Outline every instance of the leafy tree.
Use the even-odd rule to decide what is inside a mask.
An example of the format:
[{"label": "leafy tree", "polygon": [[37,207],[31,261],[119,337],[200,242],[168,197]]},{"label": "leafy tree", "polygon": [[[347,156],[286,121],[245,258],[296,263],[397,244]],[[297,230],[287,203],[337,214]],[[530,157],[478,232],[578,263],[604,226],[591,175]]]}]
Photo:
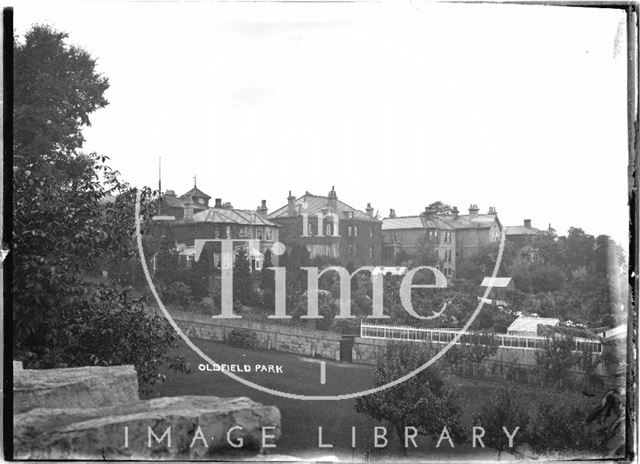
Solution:
[{"label": "leafy tree", "polygon": [[451,215],[453,209],[451,205],[444,203],[440,201],[436,201],[428,205],[426,209],[432,212],[437,215]]},{"label": "leafy tree", "polygon": [[247,251],[245,247],[239,247],[235,252],[235,258],[233,266],[233,293],[234,301],[238,301],[243,304],[250,304],[254,302],[253,295],[254,291],[253,286],[253,282],[250,269],[252,268],[247,255]]},{"label": "leafy tree", "polygon": [[[453,440],[464,438],[464,432],[460,423],[461,411],[458,395],[451,380],[441,366],[433,365],[397,386],[357,399],[355,408],[357,412],[365,413],[380,421],[387,420],[393,425],[403,445],[406,425],[418,428],[418,433],[434,437],[439,436],[446,425]],[[387,345],[384,355],[379,358],[373,373],[375,386],[383,385],[402,376],[424,364],[433,354],[429,346],[421,343],[404,343],[392,342]]]},{"label": "leafy tree", "polygon": [[[81,151],[83,140],[81,129],[90,123],[89,114],[107,104],[104,93],[108,86],[108,80],[95,71],[95,62],[85,50],[66,44],[67,35],[44,25],[31,27],[22,41],[16,39],[14,47],[14,69],[15,73],[13,203],[14,217],[12,244],[14,305],[13,324],[15,354],[32,367],[48,367],[66,365],[133,363],[139,371],[141,383],[155,379],[159,361],[177,342],[164,321],[147,316],[130,297],[88,278],[98,272],[97,262],[112,259],[126,259],[135,256],[133,202],[137,192],[118,179],[118,173],[107,166],[107,157]],[[154,193],[144,188],[141,201],[142,233],[147,232],[154,210]],[[131,339],[121,331],[123,320],[128,322],[127,330],[146,331],[134,344],[122,341]],[[112,205],[104,206],[100,203],[108,194],[119,196]],[[91,334],[78,341],[82,333]]]},{"label": "leafy tree", "polygon": [[573,353],[574,343],[573,338],[569,336],[557,336],[546,337],[539,351],[536,351],[536,363],[545,383],[557,386],[564,387],[568,374],[568,370],[579,361],[578,357]]},{"label": "leafy tree", "polygon": [[534,406],[535,415],[532,419],[528,441],[533,451],[537,453],[546,453],[553,452],[564,453],[580,451],[587,451],[596,452],[602,450],[600,437],[598,429],[591,426],[587,421],[589,411],[593,409],[593,401],[581,395],[567,392],[559,393],[552,393],[539,393]]},{"label": "leafy tree", "polygon": [[[474,416],[474,425],[483,427],[485,434],[483,438],[484,444],[498,450],[498,458],[502,452],[509,451],[515,454],[517,447],[527,441],[526,433],[529,420],[527,404],[524,395],[519,394],[514,387],[502,384],[497,390],[493,391],[491,395],[481,406],[479,410]],[[509,441],[504,431],[503,426],[512,434],[517,426],[519,429],[516,436],[518,439],[513,441],[513,447],[509,449]]]}]

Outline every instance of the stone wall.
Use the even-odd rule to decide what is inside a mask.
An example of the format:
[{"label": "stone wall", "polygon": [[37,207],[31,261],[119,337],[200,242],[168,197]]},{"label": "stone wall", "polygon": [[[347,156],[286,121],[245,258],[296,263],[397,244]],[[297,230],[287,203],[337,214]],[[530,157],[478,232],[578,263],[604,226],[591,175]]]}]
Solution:
[{"label": "stone wall", "polygon": [[245,397],[223,398],[212,396],[182,396],[139,400],[137,378],[133,366],[114,366],[40,370],[14,370],[13,456],[17,459],[201,459],[210,459],[233,452],[253,456],[263,448],[263,436],[269,436],[268,443],[273,443],[280,437],[280,412],[276,407],[263,405]]},{"label": "stone wall", "polygon": [[309,356],[317,356],[335,360],[340,360],[339,342],[342,336],[334,333],[297,327],[238,319],[217,320],[208,315],[181,311],[171,310],[172,317],[181,329],[190,337],[219,341],[226,341],[231,331],[239,328],[248,329],[255,333],[261,349],[270,349]]}]

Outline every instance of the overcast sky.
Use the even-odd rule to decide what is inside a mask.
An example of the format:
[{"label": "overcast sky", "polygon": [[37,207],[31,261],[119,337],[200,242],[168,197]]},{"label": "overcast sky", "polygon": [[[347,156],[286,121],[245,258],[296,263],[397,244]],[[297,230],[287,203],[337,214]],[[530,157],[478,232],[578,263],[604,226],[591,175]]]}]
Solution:
[{"label": "overcast sky", "polygon": [[573,225],[595,235],[606,233],[623,243],[627,240],[626,30],[624,12],[614,9],[499,5],[328,3],[89,2],[15,2],[14,25],[20,36],[35,22],[51,23],[98,59],[98,70],[110,79],[109,106],[92,115],[92,127],[86,130],[86,149],[108,155],[125,180],[135,185],[158,186],[158,156],[162,155],[162,187],[181,194],[192,187],[195,174],[199,189],[241,208],[254,208],[265,198],[271,211],[285,204],[289,189],[298,197],[307,191],[325,196],[334,184],[339,199],[362,210],[368,201],[385,217],[391,207],[400,215],[419,214],[429,202],[440,200],[465,211],[474,202],[484,211],[495,205],[503,225],[518,225],[527,217],[540,229],[551,225],[562,235]]}]

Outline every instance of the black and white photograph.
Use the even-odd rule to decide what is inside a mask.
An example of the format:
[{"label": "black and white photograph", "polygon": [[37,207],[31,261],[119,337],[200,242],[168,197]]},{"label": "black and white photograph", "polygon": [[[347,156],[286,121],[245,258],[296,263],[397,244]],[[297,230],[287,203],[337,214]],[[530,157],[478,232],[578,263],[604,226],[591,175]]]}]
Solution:
[{"label": "black and white photograph", "polygon": [[637,3],[281,1],[14,0],[3,5],[2,78],[3,88],[2,239],[4,386],[3,459],[22,461],[396,462],[633,461],[637,448],[637,364],[638,7]]}]

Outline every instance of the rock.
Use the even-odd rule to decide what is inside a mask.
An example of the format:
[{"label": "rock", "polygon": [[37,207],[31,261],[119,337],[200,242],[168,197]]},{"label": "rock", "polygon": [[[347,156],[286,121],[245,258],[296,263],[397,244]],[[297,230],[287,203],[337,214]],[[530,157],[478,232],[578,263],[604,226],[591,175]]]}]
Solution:
[{"label": "rock", "polygon": [[[280,412],[276,407],[263,405],[245,397],[235,398],[222,398],[210,396],[184,396],[135,401],[129,404],[95,408],[35,409],[14,416],[14,456],[18,459],[87,459],[176,458],[180,457],[193,459],[209,457],[232,451],[241,454],[262,451],[262,427],[274,427],[266,430],[265,434],[274,436],[266,441],[273,444],[280,436]],[[227,432],[231,430],[230,441],[235,444],[243,443],[242,448],[234,448],[228,443]],[[158,443],[151,433],[162,440]],[[125,447],[125,433],[129,439]]]},{"label": "rock", "polygon": [[23,363],[24,362],[20,361],[13,360],[13,369],[14,371],[19,370],[23,370]]},{"label": "rock", "polygon": [[90,408],[127,403],[139,400],[137,375],[133,365],[124,366],[67,368],[63,369],[14,370],[14,396],[13,401],[14,413],[22,412],[35,408],[79,408],[83,407]]}]

